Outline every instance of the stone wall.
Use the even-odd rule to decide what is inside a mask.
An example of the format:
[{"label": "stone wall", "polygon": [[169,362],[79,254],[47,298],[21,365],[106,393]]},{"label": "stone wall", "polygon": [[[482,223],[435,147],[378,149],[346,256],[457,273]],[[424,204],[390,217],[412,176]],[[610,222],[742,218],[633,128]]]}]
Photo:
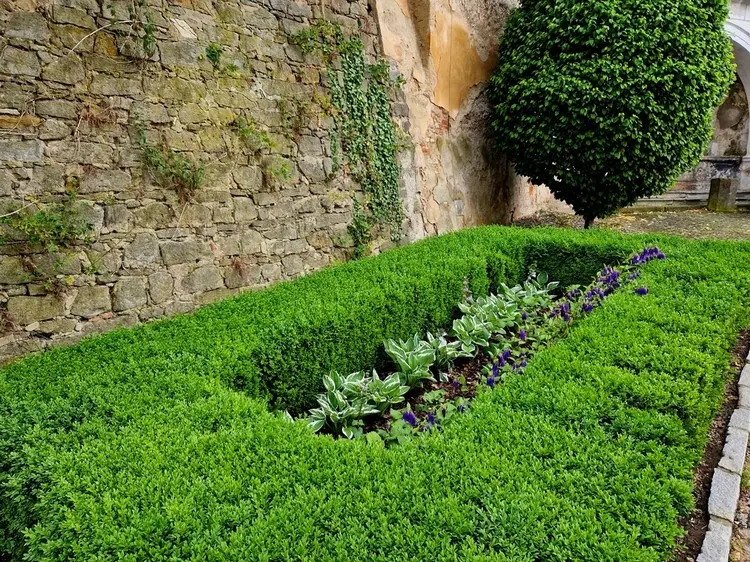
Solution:
[{"label": "stone wall", "polygon": [[[134,17],[131,2],[123,0],[2,0],[0,23],[0,200],[5,214],[23,206],[47,205],[77,197],[66,203],[93,225],[93,239],[70,250],[50,253],[41,247],[11,240],[0,249],[0,316],[5,332],[0,341],[0,356],[7,357],[61,342],[73,342],[89,334],[194,309],[200,305],[281,280],[294,278],[348,256],[352,242],[347,233],[356,187],[342,177],[333,177],[328,135],[331,120],[318,111],[306,109],[290,131],[288,107],[309,106],[317,91],[326,91],[321,61],[290,44],[289,35],[307,26],[312,18],[326,18],[362,35],[369,55],[375,58],[379,44],[377,24],[365,0],[225,0],[151,0]],[[143,165],[143,150],[137,145],[136,119],[142,120],[146,137],[200,163],[206,169],[203,183],[186,205]],[[251,118],[270,135],[276,147],[259,153],[245,144],[232,124],[238,117]],[[147,11],[155,24],[156,52],[145,61],[143,50],[132,20]],[[213,43],[223,50],[217,67],[208,59],[206,48]]]},{"label": "stone wall", "polygon": [[703,207],[707,205],[710,188],[710,183],[713,178],[740,178],[740,187],[737,198],[739,206],[750,206],[750,159],[747,155],[748,143],[748,136],[750,132],[750,112],[748,106],[748,98],[741,80],[737,77],[726,98],[714,114],[713,137],[703,158],[696,168],[682,175],[678,180],[674,188],[662,195],[640,200],[636,207],[644,209],[661,209]]},{"label": "stone wall", "polygon": [[406,82],[404,111],[416,149],[402,165],[406,186],[412,186],[413,200],[418,202],[411,211],[412,225],[423,225],[423,231],[414,235],[430,235],[488,223],[504,223],[543,210],[565,210],[569,209],[555,200],[545,186],[535,186],[515,174],[511,165],[494,149],[488,126],[491,112],[486,93],[488,81],[497,64],[499,40],[510,11],[519,4],[516,0],[377,0],[376,4],[382,37],[384,54],[391,58]]}]

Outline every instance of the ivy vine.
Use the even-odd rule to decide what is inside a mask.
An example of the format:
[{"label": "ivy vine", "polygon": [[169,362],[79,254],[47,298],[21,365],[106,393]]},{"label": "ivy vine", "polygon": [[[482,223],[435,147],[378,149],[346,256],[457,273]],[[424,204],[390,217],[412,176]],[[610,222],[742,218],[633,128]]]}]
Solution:
[{"label": "ivy vine", "polygon": [[389,226],[392,240],[396,241],[401,238],[404,215],[400,199],[399,168],[396,157],[398,147],[395,125],[391,116],[390,94],[392,87],[399,85],[390,80],[387,63],[367,64],[364,44],[358,36],[348,37],[339,25],[324,20],[295,34],[291,40],[305,53],[319,53],[323,55],[328,79],[334,125],[331,135],[331,149],[335,170],[340,170],[345,163],[352,178],[361,186],[365,196],[364,201],[355,201],[355,219],[349,230],[355,240],[358,255],[372,236],[372,228],[377,225]]}]

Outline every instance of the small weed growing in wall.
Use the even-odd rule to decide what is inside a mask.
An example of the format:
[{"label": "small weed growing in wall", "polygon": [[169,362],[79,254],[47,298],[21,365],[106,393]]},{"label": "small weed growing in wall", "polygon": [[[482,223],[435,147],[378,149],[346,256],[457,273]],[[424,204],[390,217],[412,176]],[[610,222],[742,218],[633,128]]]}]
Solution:
[{"label": "small weed growing in wall", "polygon": [[[130,27],[114,30],[115,34],[127,38],[129,43],[133,43],[127,51],[127,57],[134,59],[149,59],[156,54],[156,26],[153,20],[153,15],[148,8],[147,0],[133,0],[128,7],[128,20],[119,22]],[[111,17],[117,17],[117,7],[112,3],[108,3],[107,7]]]},{"label": "small weed growing in wall", "polygon": [[252,117],[239,116],[230,125],[238,134],[243,143],[251,150],[255,153],[273,149],[277,146],[270,137],[267,131],[260,129],[255,121]]},{"label": "small weed growing in wall", "polygon": [[[44,204],[38,201],[33,201],[29,204],[3,216],[0,221],[3,228],[0,234],[0,244],[22,244],[31,248],[41,247],[41,251],[49,255],[55,254],[62,249],[67,249],[77,245],[92,242],[93,227],[69,204],[75,200],[75,192],[68,190],[69,201],[65,203]],[[29,274],[29,281],[40,282],[46,292],[62,298],[74,281],[72,277],[57,278],[62,264],[56,259],[53,264],[53,274],[42,272],[29,256],[22,256],[22,269]],[[70,187],[71,178],[67,180]]]},{"label": "small weed growing in wall", "polygon": [[166,146],[155,146],[150,144],[146,136],[145,125],[139,121],[135,123],[138,131],[137,144],[143,150],[146,166],[159,184],[166,188],[171,188],[175,190],[181,203],[188,203],[203,183],[205,169],[191,158],[181,153],[175,151]]},{"label": "small weed growing in wall", "polygon": [[270,168],[269,171],[270,176],[278,183],[285,183],[290,181],[292,177],[291,170],[288,163],[282,162],[277,165]]},{"label": "small weed growing in wall", "polygon": [[22,208],[1,218],[0,223],[5,227],[3,232],[0,236],[0,243],[4,244],[21,242],[29,244],[42,246],[46,252],[53,253],[62,248],[69,248],[77,244],[89,242],[92,231],[92,225],[88,223],[68,205],[60,203],[47,205],[36,203],[37,211],[27,212],[31,207]]},{"label": "small weed growing in wall", "polygon": [[79,113],[79,121],[84,122],[93,128],[99,128],[107,124],[115,123],[117,117],[115,111],[108,105],[104,103],[101,104],[87,103],[84,105]]},{"label": "small weed growing in wall", "polygon": [[341,168],[341,156],[345,156],[348,172],[361,186],[366,196],[365,202],[360,204],[362,217],[367,217],[364,221],[356,216],[350,232],[356,232],[357,248],[367,248],[365,223],[369,224],[369,238],[375,224],[389,226],[393,241],[401,239],[403,214],[400,198],[399,168],[396,159],[399,146],[391,113],[389,93],[401,83],[390,81],[387,62],[383,61],[370,66],[365,62],[364,44],[358,36],[347,37],[338,25],[323,20],[293,35],[292,40],[304,53],[320,52],[324,57],[330,86],[330,106],[328,112],[334,119],[334,128],[331,134],[331,151],[336,170]]},{"label": "small weed growing in wall", "polygon": [[221,69],[221,61],[222,55],[224,50],[222,45],[212,42],[206,47],[206,57],[211,63],[215,71]]}]

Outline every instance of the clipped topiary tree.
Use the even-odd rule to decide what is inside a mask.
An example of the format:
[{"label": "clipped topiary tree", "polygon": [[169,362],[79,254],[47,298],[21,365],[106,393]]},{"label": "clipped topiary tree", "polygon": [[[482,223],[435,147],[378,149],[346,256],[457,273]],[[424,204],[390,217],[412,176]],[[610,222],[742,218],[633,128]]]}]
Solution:
[{"label": "clipped topiary tree", "polygon": [[521,6],[510,16],[501,42],[499,67],[492,79],[491,94],[495,108],[492,125],[500,147],[514,163],[519,173],[548,186],[556,196],[572,205],[589,227],[596,218],[607,216],[643,197],[665,192],[681,173],[696,166],[712,135],[712,111],[721,103],[734,77],[731,43],[723,28],[728,14],[727,0],[521,0]]}]

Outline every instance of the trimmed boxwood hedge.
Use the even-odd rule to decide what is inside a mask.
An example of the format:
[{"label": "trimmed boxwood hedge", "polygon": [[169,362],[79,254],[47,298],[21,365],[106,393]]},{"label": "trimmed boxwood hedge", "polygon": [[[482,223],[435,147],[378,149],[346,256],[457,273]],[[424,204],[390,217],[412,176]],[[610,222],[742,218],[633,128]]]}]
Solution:
[{"label": "trimmed boxwood hedge", "polygon": [[387,449],[321,437],[268,411],[268,404],[299,411],[308,406],[328,368],[346,371],[383,365],[382,340],[447,325],[468,279],[475,292],[485,292],[500,281],[517,282],[533,266],[566,283],[587,281],[605,262],[613,264],[656,238],[550,230],[530,231],[489,227],[433,239],[203,309],[196,314],[92,339],[78,346],[26,359],[0,372],[0,559],[37,561],[82,560],[629,560],[667,560],[679,531],[676,519],[691,508],[692,472],[699,460],[710,421],[719,406],[731,348],[740,329],[750,323],[750,244],[658,240],[670,259],[646,265],[642,283],[652,291],[646,298],[624,290],[573,328],[569,336],[536,356],[522,377],[511,378],[494,392],[482,392],[465,417],[409,445]]}]

